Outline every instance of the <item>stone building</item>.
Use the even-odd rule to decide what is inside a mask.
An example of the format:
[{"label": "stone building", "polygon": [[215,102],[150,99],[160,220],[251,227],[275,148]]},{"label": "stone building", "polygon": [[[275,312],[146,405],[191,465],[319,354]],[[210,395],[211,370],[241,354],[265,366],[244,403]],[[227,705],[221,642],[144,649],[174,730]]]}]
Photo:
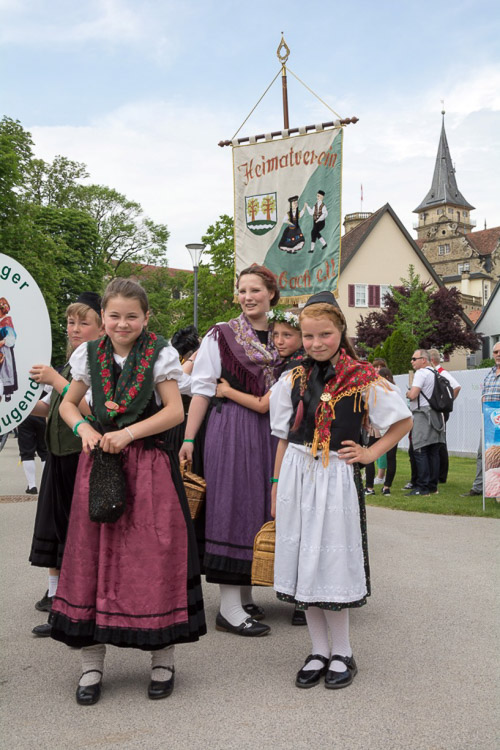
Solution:
[{"label": "stone building", "polygon": [[476,222],[470,215],[474,208],[465,198],[458,188],[445,130],[444,113],[439,144],[431,187],[426,196],[414,211],[418,216],[418,221],[414,226],[418,234],[417,244],[446,286],[460,289],[464,310],[469,313],[475,309],[481,309],[487,302],[495,285],[500,278],[500,226],[473,232]]}]

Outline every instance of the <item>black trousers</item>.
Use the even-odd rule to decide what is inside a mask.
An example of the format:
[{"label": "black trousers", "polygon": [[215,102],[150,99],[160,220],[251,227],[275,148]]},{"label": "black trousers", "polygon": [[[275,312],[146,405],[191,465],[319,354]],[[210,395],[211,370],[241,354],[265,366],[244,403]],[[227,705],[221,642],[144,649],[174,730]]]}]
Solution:
[{"label": "black trousers", "polygon": [[18,426],[18,443],[21,461],[34,460],[37,452],[42,462],[46,461],[47,455],[47,448],[45,438],[46,420],[42,417],[30,416]]}]

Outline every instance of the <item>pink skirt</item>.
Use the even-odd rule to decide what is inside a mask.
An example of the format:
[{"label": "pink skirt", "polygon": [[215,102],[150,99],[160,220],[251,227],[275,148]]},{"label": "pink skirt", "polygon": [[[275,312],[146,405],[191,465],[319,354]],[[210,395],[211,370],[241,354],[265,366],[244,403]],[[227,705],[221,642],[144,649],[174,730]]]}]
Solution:
[{"label": "pink skirt", "polygon": [[73,646],[84,646],[99,642],[147,650],[161,648],[174,643],[197,640],[206,630],[195,540],[183,487],[176,462],[170,462],[167,453],[157,448],[146,449],[142,441],[136,441],[125,449],[123,466],[127,482],[127,509],[116,523],[101,524],[90,521],[88,507],[88,490],[92,458],[82,453],[79,464],[60,578],[51,613],[52,637]]}]

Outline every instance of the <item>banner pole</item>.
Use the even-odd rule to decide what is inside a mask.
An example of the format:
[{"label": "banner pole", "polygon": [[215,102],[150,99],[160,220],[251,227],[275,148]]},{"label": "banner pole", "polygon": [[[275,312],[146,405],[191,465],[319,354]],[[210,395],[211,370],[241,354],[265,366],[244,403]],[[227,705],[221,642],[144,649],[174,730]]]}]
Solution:
[{"label": "banner pole", "polygon": [[286,63],[289,57],[290,51],[284,39],[283,32],[280,44],[277,50],[277,56],[282,66],[282,89],[283,111],[284,129],[289,130],[289,114],[288,103],[287,80]]}]

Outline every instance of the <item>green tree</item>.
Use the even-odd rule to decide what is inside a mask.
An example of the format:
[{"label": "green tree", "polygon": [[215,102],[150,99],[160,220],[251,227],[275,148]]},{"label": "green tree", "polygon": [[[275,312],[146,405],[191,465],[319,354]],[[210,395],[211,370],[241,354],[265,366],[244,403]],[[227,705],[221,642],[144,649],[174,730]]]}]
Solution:
[{"label": "green tree", "polygon": [[35,278],[44,296],[52,323],[54,363],[60,362],[64,355],[64,312],[67,305],[86,289],[101,291],[108,277],[120,273],[127,263],[166,266],[166,250],[169,233],[167,227],[144,216],[141,206],[115,190],[104,186],[85,184],[89,176],[85,165],[58,155],[51,164],[34,158],[32,137],[17,121],[4,117],[0,122],[0,246],[3,252],[17,259]]},{"label": "green tree", "polygon": [[422,341],[426,339],[436,326],[430,315],[431,299],[420,279],[419,275],[415,273],[414,265],[409,265],[409,279],[400,278],[401,283],[404,288],[404,293],[395,287],[391,289],[393,298],[398,308],[391,327],[394,331],[398,330],[406,338],[412,337],[418,341]]},{"label": "green tree", "polygon": [[[234,226],[232,218],[223,214],[207,231],[202,240],[207,246],[202,257],[198,273],[198,327],[200,335],[204,335],[208,329],[218,322],[228,320],[241,314],[240,308],[234,301]],[[127,266],[127,274],[131,272],[138,277],[148,293],[152,313],[151,328],[168,337],[172,336],[175,331],[193,323],[193,309],[194,277],[192,272],[177,272],[174,276],[164,269],[153,269]]]},{"label": "green tree", "polygon": [[400,329],[396,329],[391,335],[388,340],[388,365],[394,375],[407,373],[411,368],[411,357],[413,353],[418,347],[417,339],[411,335],[405,336]]}]

